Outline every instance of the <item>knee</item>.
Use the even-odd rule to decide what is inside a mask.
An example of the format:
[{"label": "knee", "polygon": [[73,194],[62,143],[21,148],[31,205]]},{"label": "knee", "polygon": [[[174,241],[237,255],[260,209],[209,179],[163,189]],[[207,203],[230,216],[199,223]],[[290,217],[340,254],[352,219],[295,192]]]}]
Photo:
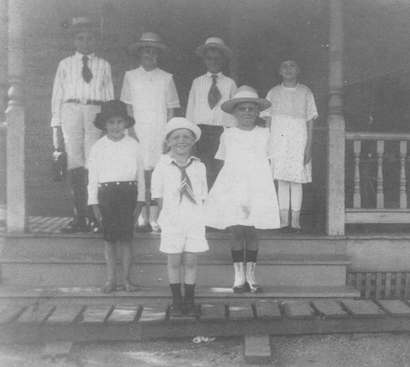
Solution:
[{"label": "knee", "polygon": [[190,256],[186,258],[185,257],[184,264],[185,269],[189,270],[193,270],[196,269],[197,264],[196,257],[194,256]]}]

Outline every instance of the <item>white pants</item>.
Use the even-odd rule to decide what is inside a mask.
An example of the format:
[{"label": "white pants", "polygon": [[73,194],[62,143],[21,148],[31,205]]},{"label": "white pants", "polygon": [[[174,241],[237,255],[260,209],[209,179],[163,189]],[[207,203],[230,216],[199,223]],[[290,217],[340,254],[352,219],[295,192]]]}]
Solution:
[{"label": "white pants", "polygon": [[63,103],[61,114],[62,129],[67,157],[67,168],[72,169],[80,167],[85,167],[91,147],[102,135],[102,131],[94,126],[94,121],[96,114],[100,112],[101,107],[96,105],[85,105],[73,103]]},{"label": "white pants", "polygon": [[278,196],[279,206],[280,210],[289,210],[289,206],[294,211],[299,211],[301,210],[303,195],[303,191],[302,184],[288,181],[278,180]]}]

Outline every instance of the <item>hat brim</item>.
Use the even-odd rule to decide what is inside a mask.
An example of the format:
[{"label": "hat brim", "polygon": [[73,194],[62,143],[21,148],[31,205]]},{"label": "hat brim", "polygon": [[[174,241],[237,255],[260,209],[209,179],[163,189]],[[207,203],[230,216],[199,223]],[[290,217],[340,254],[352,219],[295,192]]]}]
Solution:
[{"label": "hat brim", "polygon": [[196,142],[200,139],[201,135],[201,129],[196,125],[192,126],[179,126],[169,130],[166,129],[165,131],[164,140],[166,140],[171,133],[177,130],[184,129],[191,131],[194,134],[195,138],[195,142]]},{"label": "hat brim", "polygon": [[229,59],[231,59],[233,54],[231,49],[227,46],[216,43],[207,43],[209,44],[204,44],[200,46],[196,49],[196,54],[201,57],[203,58],[207,49],[217,49],[222,52],[225,57]]},{"label": "hat brim", "polygon": [[[106,121],[110,118],[114,116],[116,116],[119,114],[111,113],[104,113],[106,114],[99,112],[96,116],[95,121],[94,119],[94,124],[97,128],[101,130],[105,130],[106,126],[105,128]],[[125,115],[120,115],[127,123],[126,129],[127,127],[127,129],[131,127],[135,124],[135,120],[131,116]]]},{"label": "hat brim", "polygon": [[90,23],[85,23],[87,24],[82,24],[70,26],[68,29],[69,33],[74,35],[78,33],[85,32],[91,32],[97,34],[99,31],[99,27],[94,24]]},{"label": "hat brim", "polygon": [[168,50],[168,47],[164,44],[160,42],[143,41],[139,41],[137,42],[132,44],[128,46],[128,51],[133,54],[137,54],[141,48],[146,47],[153,47],[158,49],[164,52]]},{"label": "hat brim", "polygon": [[227,113],[232,114],[236,106],[237,105],[241,103],[254,103],[259,106],[258,107],[260,112],[265,110],[271,106],[271,102],[265,99],[261,98],[234,98],[232,99],[227,101],[222,104],[221,107],[222,110]]}]

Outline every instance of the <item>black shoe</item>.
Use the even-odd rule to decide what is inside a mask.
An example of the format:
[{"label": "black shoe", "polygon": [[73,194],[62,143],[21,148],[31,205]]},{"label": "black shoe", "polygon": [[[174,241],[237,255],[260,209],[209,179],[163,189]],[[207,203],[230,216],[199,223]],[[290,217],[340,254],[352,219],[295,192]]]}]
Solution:
[{"label": "black shoe", "polygon": [[249,285],[246,283],[243,284],[243,285],[231,288],[233,289],[233,293],[239,294],[244,293],[249,291]]},{"label": "black shoe", "polygon": [[190,303],[185,303],[183,306],[183,314],[187,316],[198,317],[199,313],[198,307],[195,303],[189,302]]},{"label": "black shoe", "polygon": [[152,232],[152,228],[150,224],[146,224],[142,226],[136,226],[135,231],[135,232],[140,233],[147,233]]},{"label": "black shoe", "polygon": [[168,314],[169,312],[169,318],[181,317],[185,314],[183,312],[182,305],[180,304],[173,304],[169,306]]},{"label": "black shoe", "polygon": [[90,229],[88,225],[84,222],[81,221],[81,222],[74,220],[73,221],[69,223],[66,227],[61,228],[60,232],[63,233],[69,234],[78,233],[86,233],[90,231]]},{"label": "black shoe", "polygon": [[102,229],[100,225],[99,225],[97,221],[91,220],[90,220],[88,225],[90,232],[97,233],[102,233]]}]

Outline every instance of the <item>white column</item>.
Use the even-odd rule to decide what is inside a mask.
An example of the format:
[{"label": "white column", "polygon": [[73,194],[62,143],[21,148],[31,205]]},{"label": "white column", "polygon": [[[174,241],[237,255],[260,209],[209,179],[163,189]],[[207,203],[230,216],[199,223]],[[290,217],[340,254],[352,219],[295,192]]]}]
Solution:
[{"label": "white column", "polygon": [[24,5],[24,0],[11,0],[8,5],[8,72],[10,87],[8,93],[9,100],[6,112],[7,130],[7,228],[8,232],[24,232],[26,225],[25,173],[25,114],[23,98],[24,52],[24,21],[23,17]]},{"label": "white column", "polygon": [[329,38],[329,87],[328,120],[327,118],[328,128],[327,196],[326,213],[326,231],[328,235],[344,235],[345,227],[345,123],[343,113],[343,45],[344,41],[343,18],[343,0],[329,0],[329,15],[330,19]]}]

